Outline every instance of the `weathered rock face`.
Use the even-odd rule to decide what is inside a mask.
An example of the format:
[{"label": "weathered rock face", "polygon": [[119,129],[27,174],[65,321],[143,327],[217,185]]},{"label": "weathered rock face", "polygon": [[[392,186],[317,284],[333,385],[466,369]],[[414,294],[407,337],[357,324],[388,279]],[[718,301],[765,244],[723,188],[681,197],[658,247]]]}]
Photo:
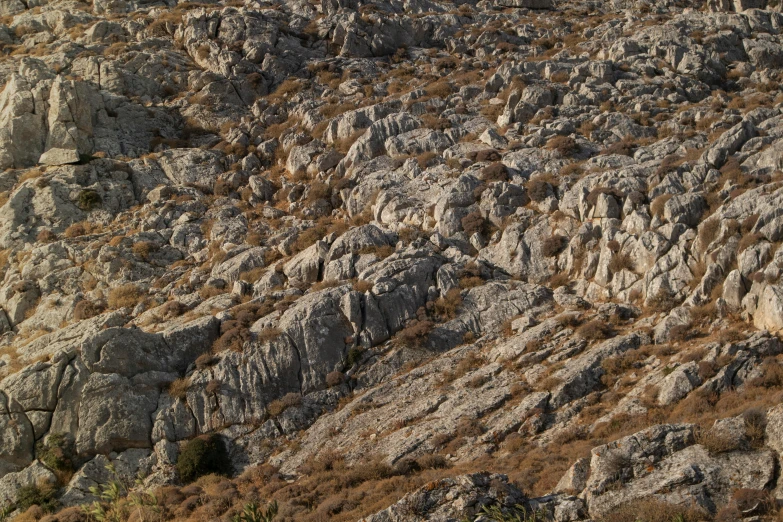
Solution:
[{"label": "weathered rock face", "polygon": [[139,155],[149,150],[149,144],[156,134],[173,132],[173,120],[161,111],[154,115],[161,121],[151,124],[143,107],[124,101],[107,99],[94,87],[87,82],[68,80],[59,75],[54,75],[42,62],[31,59],[22,62],[19,72],[11,77],[0,95],[0,123],[3,130],[0,136],[0,167],[28,167],[39,163],[45,165],[59,165],[79,162],[81,157],[97,151],[105,151],[115,155]]},{"label": "weathered rock face", "polygon": [[770,285],[764,288],[760,293],[757,306],[754,315],[754,325],[758,328],[776,332],[783,329],[783,292],[779,287]]},{"label": "weathered rock face", "polygon": [[[245,503],[277,498],[285,520],[479,520],[537,514],[562,522],[608,519],[630,506],[651,506],[674,519],[687,504],[723,519],[768,516],[743,501],[768,494],[782,501],[780,420],[783,242],[783,115],[778,94],[783,58],[781,7],[759,0],[660,1],[504,0],[481,2],[342,0],[191,4],[112,0],[83,3],[0,0],[0,485],[0,503],[15,503],[23,486],[49,481],[63,506],[95,501],[90,490],[117,476],[129,484],[141,472],[145,488],[164,486],[155,518],[230,520]],[[180,489],[176,462],[188,439],[214,433],[225,443],[234,476]]]},{"label": "weathered rock face", "polygon": [[[459,476],[453,479],[447,479],[412,493],[384,511],[363,519],[362,522],[387,522],[404,519],[412,510],[416,510],[418,516],[425,516],[428,520],[441,521],[451,520],[471,514],[476,515],[481,513],[483,507],[497,506],[512,510],[517,506],[528,506],[523,493],[507,483],[507,477],[500,475],[475,474]],[[459,499],[458,503],[453,501]]]},{"label": "weathered rock face", "polygon": [[81,333],[79,355],[72,349],[55,352],[49,363],[37,363],[0,381],[6,404],[6,418],[13,422],[7,424],[5,440],[16,441],[6,446],[9,451],[1,460],[4,472],[18,471],[21,462],[32,459],[34,442],[47,433],[65,433],[73,435],[77,453],[83,455],[105,454],[130,448],[150,448],[151,415],[156,411],[161,390],[181,373],[200,355],[205,352],[216,337],[218,324],[214,318],[206,318],[156,334],[148,334],[136,329],[112,328],[93,333],[88,330]]}]

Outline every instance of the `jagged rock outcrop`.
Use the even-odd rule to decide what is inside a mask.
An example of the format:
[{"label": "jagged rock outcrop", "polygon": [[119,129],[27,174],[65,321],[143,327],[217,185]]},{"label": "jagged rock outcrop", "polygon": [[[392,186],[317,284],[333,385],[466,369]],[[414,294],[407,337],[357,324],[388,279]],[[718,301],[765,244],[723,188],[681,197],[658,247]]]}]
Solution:
[{"label": "jagged rock outcrop", "polygon": [[[77,521],[94,488],[114,479],[155,494],[160,520],[231,519],[251,501],[279,500],[278,520],[475,520],[537,512],[559,521],[580,522],[648,508],[674,519],[690,507],[706,518],[755,520],[783,498],[780,480],[781,296],[783,221],[781,80],[783,15],[775,2],[735,0],[697,2],[500,0],[493,2],[338,0],[190,4],[105,0],[89,4],[0,1],[0,435],[0,500],[10,511],[22,506],[19,490],[59,501]],[[190,446],[224,444],[220,470],[230,475],[183,484],[177,463]],[[132,497],[136,519],[152,519],[144,495]]]}]

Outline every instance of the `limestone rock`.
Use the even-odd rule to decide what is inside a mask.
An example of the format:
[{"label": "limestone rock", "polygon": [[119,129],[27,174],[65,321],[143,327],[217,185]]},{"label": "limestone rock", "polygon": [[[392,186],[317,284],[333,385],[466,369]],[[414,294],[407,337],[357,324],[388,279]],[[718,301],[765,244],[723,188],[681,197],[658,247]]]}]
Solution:
[{"label": "limestone rock", "polygon": [[39,164],[52,166],[61,165],[79,162],[79,155],[77,150],[60,148],[50,148],[43,153],[38,161]]}]

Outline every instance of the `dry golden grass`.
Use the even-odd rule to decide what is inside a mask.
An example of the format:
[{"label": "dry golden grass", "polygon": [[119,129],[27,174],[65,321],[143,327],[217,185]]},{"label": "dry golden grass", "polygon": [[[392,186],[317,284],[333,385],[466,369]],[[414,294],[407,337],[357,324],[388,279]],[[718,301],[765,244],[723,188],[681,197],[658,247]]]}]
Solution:
[{"label": "dry golden grass", "polygon": [[170,396],[181,400],[185,400],[187,392],[190,386],[190,380],[186,377],[182,377],[184,378],[179,378],[169,384],[168,391]]},{"label": "dry golden grass", "polygon": [[371,281],[363,280],[358,280],[353,283],[353,290],[362,293],[368,292],[372,289],[374,285]]},{"label": "dry golden grass", "polygon": [[672,198],[672,194],[664,194],[657,197],[651,202],[650,207],[650,211],[652,215],[661,218],[663,217],[664,213],[665,204]]},{"label": "dry golden grass", "polygon": [[109,291],[108,302],[109,307],[113,309],[125,308],[126,307],[133,308],[142,300],[144,293],[136,284],[125,284],[114,288]]},{"label": "dry golden grass", "polygon": [[90,222],[86,221],[75,223],[69,226],[64,232],[65,238],[73,238],[81,236],[88,234],[92,232],[94,227]]}]

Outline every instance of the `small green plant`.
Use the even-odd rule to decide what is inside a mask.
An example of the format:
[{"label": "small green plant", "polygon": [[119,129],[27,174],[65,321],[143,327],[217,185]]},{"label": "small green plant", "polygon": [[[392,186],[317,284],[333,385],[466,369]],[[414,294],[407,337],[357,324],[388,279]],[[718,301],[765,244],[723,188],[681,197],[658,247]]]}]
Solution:
[{"label": "small green plant", "polygon": [[176,465],[177,470],[183,483],[189,483],[201,476],[212,473],[227,475],[230,471],[229,457],[223,440],[216,434],[198,436],[186,442],[183,446],[179,454]]},{"label": "small green plant", "polygon": [[56,489],[52,484],[46,483],[41,484],[35,484],[23,486],[17,491],[17,499],[14,507],[22,512],[34,505],[38,506],[45,512],[52,512],[56,510],[59,504],[55,497]]},{"label": "small green plant", "polygon": [[45,441],[39,441],[36,445],[36,455],[39,460],[48,467],[56,471],[73,471],[73,466],[72,457],[74,454],[73,442],[63,433],[55,433],[48,436]]},{"label": "small green plant", "polygon": [[[122,522],[130,516],[131,508],[135,508],[140,520],[144,520],[143,511],[150,510],[158,512],[158,501],[154,494],[142,492],[130,492],[130,485],[120,478],[112,464],[108,464],[106,468],[112,477],[107,483],[97,485],[89,488],[90,493],[101,500],[81,506],[82,511],[92,519],[98,522]],[[135,486],[142,486],[142,479],[140,475],[135,481]]]},{"label": "small green plant", "polygon": [[232,522],[272,522],[278,513],[278,503],[274,500],[267,504],[263,509],[253,502],[246,504],[242,512],[233,516],[232,518]]},{"label": "small green plant", "polygon": [[361,360],[363,351],[359,348],[354,347],[349,350],[346,357],[346,368],[349,369],[355,364]]},{"label": "small green plant", "polygon": [[102,201],[100,195],[96,191],[87,189],[80,192],[78,198],[79,206],[82,210],[89,211],[94,209],[101,205]]}]

